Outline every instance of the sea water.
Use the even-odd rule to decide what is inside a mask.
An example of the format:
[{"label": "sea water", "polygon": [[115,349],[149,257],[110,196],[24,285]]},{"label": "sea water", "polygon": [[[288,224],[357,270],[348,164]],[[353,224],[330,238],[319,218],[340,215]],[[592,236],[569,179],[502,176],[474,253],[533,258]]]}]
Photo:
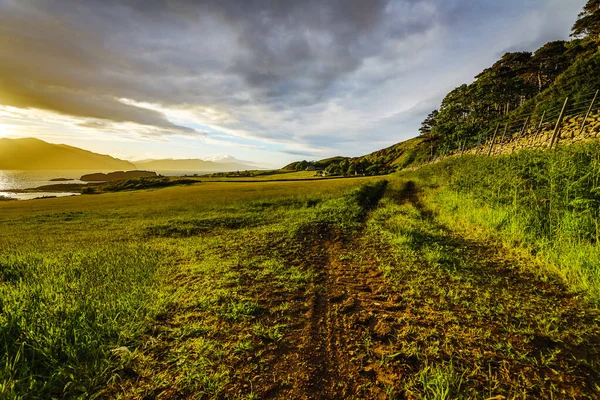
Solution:
[{"label": "sea water", "polygon": [[[74,183],[85,184],[78,179],[83,175],[92,172],[87,170],[38,170],[34,171],[12,170],[0,170],[0,196],[24,200],[50,196],[59,197],[77,195],[80,193],[69,192],[68,190],[52,192],[40,191],[24,193],[14,192],[19,190],[36,188],[41,186]],[[73,179],[68,181],[51,181],[56,178]]]},{"label": "sea water", "polygon": [[[87,184],[79,179],[84,175],[92,173],[107,173],[115,171],[83,170],[37,170],[33,171],[19,170],[0,170],[0,196],[23,200],[52,196],[59,197],[78,195],[79,193],[70,192],[67,187],[62,191],[53,189],[52,193],[41,190],[33,192],[23,193],[18,193],[19,190],[36,188],[48,185],[73,184]],[[208,171],[156,171],[158,175],[168,176],[201,175],[218,172]],[[52,179],[70,179],[66,181],[52,181]]]}]

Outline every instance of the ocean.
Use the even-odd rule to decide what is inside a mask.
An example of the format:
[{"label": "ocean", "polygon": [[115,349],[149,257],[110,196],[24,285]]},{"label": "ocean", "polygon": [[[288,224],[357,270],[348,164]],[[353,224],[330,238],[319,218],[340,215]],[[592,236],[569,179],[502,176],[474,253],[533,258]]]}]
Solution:
[{"label": "ocean", "polygon": [[[67,191],[61,192],[37,192],[19,193],[15,191],[26,189],[36,188],[41,186],[73,183],[86,184],[78,179],[85,174],[101,172],[106,173],[114,171],[82,170],[38,170],[34,171],[16,170],[0,170],[0,196],[23,200],[52,196],[59,197],[77,195],[80,194]],[[215,173],[211,171],[154,171],[158,174],[166,176],[201,175]],[[73,179],[71,180],[62,182],[58,181],[52,181],[52,179]]]}]

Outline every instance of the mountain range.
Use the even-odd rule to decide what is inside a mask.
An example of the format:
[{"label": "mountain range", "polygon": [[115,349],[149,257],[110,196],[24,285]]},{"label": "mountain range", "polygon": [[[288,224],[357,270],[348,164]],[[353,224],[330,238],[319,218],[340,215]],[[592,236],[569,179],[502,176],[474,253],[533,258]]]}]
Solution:
[{"label": "mountain range", "polygon": [[0,170],[61,170],[66,169],[109,171],[121,171],[140,169],[160,171],[215,172],[225,172],[241,170],[254,170],[260,168],[248,162],[243,162],[230,156],[212,161],[207,161],[199,159],[181,159],[144,160],[132,162],[62,144],[53,144],[34,138],[11,139],[7,138],[0,138]]},{"label": "mountain range", "polygon": [[149,160],[135,161],[136,168],[141,169],[159,171],[199,171],[204,172],[208,171],[215,172],[225,172],[241,170],[246,170],[259,169],[257,166],[228,161],[209,161],[198,159],[162,159],[158,160]]}]

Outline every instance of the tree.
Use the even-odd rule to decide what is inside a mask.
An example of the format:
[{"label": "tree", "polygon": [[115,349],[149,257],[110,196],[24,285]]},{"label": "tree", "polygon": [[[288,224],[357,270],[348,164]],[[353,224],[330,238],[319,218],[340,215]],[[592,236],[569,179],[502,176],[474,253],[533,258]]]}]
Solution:
[{"label": "tree", "polygon": [[310,164],[305,160],[298,162],[295,167],[295,170],[298,171],[302,171],[306,169]]},{"label": "tree", "polygon": [[546,44],[536,51],[529,62],[530,66],[528,73],[524,75],[526,79],[529,83],[536,83],[539,93],[552,84],[556,78],[568,68],[572,61],[567,55],[567,42],[563,41],[554,41]]},{"label": "tree", "polygon": [[438,116],[439,112],[438,110],[433,110],[426,118],[422,123],[420,128],[419,129],[421,135],[426,136],[424,135],[429,135],[436,124],[436,117]]},{"label": "tree", "polygon": [[578,19],[572,27],[572,36],[577,37],[588,36],[594,38],[600,38],[600,0],[588,0],[587,4],[584,7],[583,11],[579,14]]}]

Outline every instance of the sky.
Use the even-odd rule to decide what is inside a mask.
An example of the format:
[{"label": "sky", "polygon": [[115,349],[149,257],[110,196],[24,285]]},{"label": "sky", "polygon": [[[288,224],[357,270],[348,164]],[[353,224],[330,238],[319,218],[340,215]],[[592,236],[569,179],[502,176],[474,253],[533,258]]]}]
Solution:
[{"label": "sky", "polygon": [[587,0],[230,0],[0,0],[0,137],[35,137],[54,143],[64,143],[129,160],[156,158],[191,158],[214,159],[228,155],[269,167],[278,167],[299,159],[315,160],[337,155],[360,156],[416,136],[421,122],[430,111],[438,107],[446,92],[472,79],[507,51],[532,51],[549,41],[568,38],[570,29]]}]

